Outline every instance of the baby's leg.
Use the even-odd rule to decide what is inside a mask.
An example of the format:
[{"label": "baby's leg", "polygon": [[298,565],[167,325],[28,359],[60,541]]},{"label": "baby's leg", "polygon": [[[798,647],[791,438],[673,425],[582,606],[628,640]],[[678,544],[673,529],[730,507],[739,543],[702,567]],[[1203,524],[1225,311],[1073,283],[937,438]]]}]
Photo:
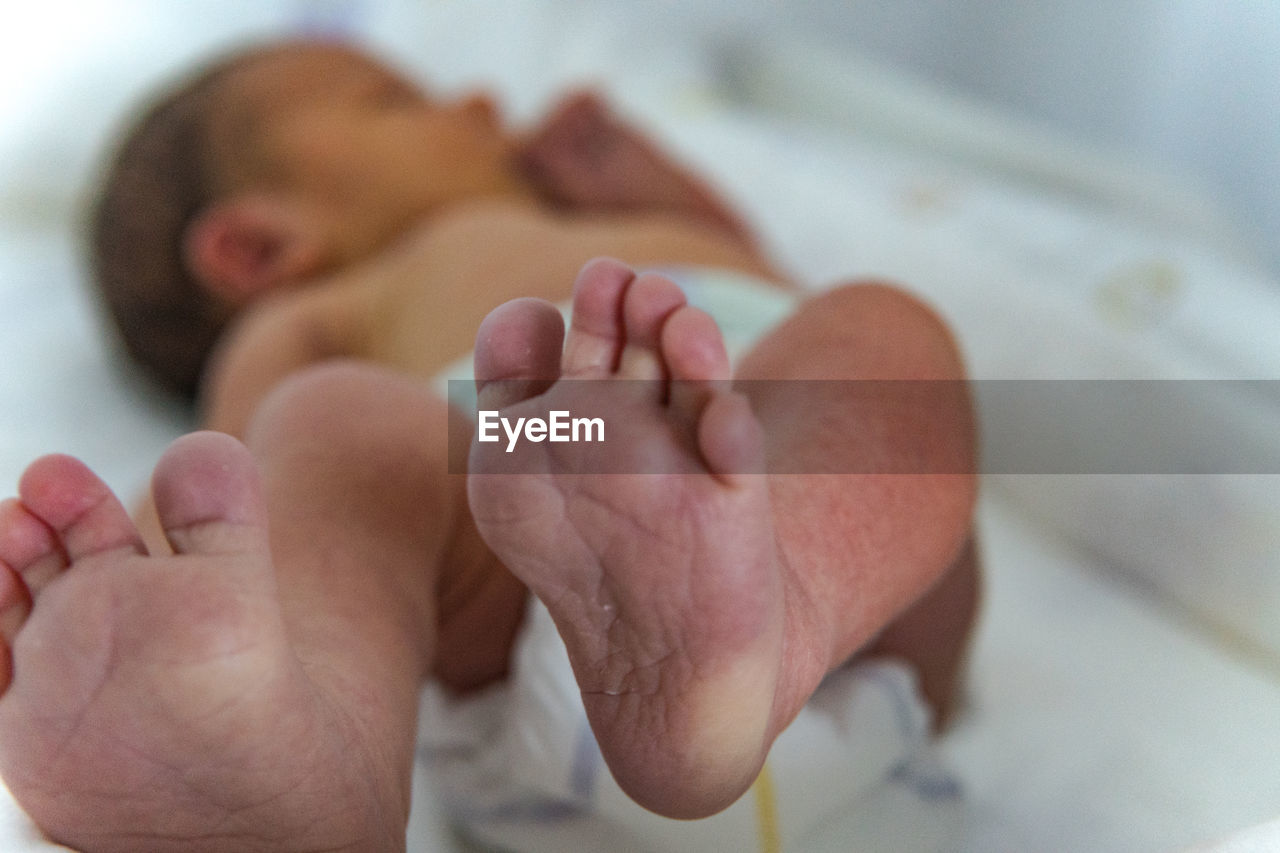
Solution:
[{"label": "baby's leg", "polygon": [[253,456],[230,437],[207,432],[183,438],[167,452],[154,473],[157,512],[176,554],[150,558],[120,503],[83,465],[65,456],[34,462],[23,479],[19,497],[0,510],[0,653],[13,664],[0,687],[0,771],[18,800],[52,838],[84,850],[403,850],[419,681],[432,664],[435,638],[434,590],[450,524],[460,509],[444,475],[445,406],[413,385],[373,371],[345,367],[323,369],[294,381],[269,399],[248,440]]},{"label": "baby's leg", "polygon": [[[588,447],[525,443],[515,456],[474,444],[469,489],[477,526],[498,555],[546,604],[564,638],[601,751],[621,786],[643,805],[670,816],[697,817],[727,806],[752,783],[773,740],[798,712],[823,677],[921,595],[944,571],[966,537],[973,486],[969,475],[752,474],[768,460],[778,471],[855,470],[856,460],[840,458],[852,440],[886,457],[898,448],[885,427],[942,430],[939,466],[961,464],[970,452],[968,410],[962,395],[921,422],[890,424],[861,400],[852,409],[842,387],[814,397],[785,380],[818,377],[958,378],[954,349],[934,319],[902,297],[869,289],[845,305],[812,303],[765,341],[745,366],[752,378],[773,380],[746,386],[761,414],[753,415],[745,396],[712,384],[730,375],[719,331],[707,315],[688,307],[676,286],[658,275],[635,277],[618,263],[592,263],[579,276],[567,340],[552,307],[527,300],[507,304],[488,316],[478,335],[476,368],[482,409],[498,409],[511,421],[609,398],[608,474]],[[848,319],[851,333],[876,330],[843,343],[834,332]],[[595,380],[595,391],[585,396],[578,380]]]},{"label": "baby's leg", "polygon": [[[972,416],[963,383],[963,366],[948,330],[927,308],[896,289],[872,284],[836,288],[804,302],[794,315],[764,338],[742,361],[736,379],[764,426],[771,470],[786,472],[834,471],[832,475],[796,474],[772,478],[771,490],[780,540],[791,564],[803,574],[832,647],[814,663],[837,665],[859,650],[906,659],[918,671],[923,694],[935,710],[935,725],[944,724],[951,714],[977,605],[979,556],[969,531],[976,484]],[[882,388],[891,399],[910,386],[875,380],[931,380],[905,423],[893,406],[868,406],[868,395]],[[918,473],[858,474],[874,467]]]},{"label": "baby's leg", "polygon": [[[622,788],[650,809],[675,817],[706,816],[736,799],[756,776],[770,745],[826,675],[924,593],[955,558],[968,532],[973,475],[749,474],[768,463],[780,471],[859,471],[851,446],[883,459],[900,451],[892,430],[940,430],[929,467],[966,470],[970,453],[969,411],[963,392],[898,424],[836,382],[823,394],[790,378],[959,378],[959,362],[942,327],[918,305],[882,288],[838,293],[813,302],[761,344],[743,368],[746,376],[770,381],[744,384],[759,417],[746,404],[746,397],[712,384],[729,376],[720,332],[708,316],[688,306],[675,284],[655,274],[635,276],[619,264],[599,260],[580,273],[567,339],[551,306],[525,300],[499,307],[481,326],[475,352],[481,409],[496,409],[511,420],[608,400],[608,466],[619,473],[602,473],[591,447],[525,443],[514,458],[477,442],[471,452],[470,505],[487,543],[546,604],[562,633],[600,749]],[[581,379],[596,383],[584,398]]]}]

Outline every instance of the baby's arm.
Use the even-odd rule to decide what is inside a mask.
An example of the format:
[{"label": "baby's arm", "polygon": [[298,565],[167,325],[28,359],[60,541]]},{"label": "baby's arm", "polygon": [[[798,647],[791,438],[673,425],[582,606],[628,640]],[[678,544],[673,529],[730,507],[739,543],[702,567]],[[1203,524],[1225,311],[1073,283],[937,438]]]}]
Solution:
[{"label": "baby's arm", "polygon": [[223,338],[213,356],[202,384],[200,421],[203,428],[225,432],[243,439],[254,414],[264,398],[288,376],[307,366],[338,354],[325,344],[328,335],[322,333],[305,301],[288,300],[258,307],[238,322]]},{"label": "baby's arm", "polygon": [[754,250],[757,240],[739,217],[709,185],[676,162],[644,134],[617,118],[598,95],[586,91],[569,95],[525,141],[521,159],[527,174],[548,201],[577,213],[668,213],[685,215],[724,230]]}]

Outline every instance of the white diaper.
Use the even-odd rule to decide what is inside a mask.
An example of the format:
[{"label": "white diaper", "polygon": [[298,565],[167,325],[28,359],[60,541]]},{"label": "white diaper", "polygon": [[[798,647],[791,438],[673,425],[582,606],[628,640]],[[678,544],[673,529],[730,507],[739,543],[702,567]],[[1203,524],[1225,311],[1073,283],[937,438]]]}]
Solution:
[{"label": "white diaper", "polygon": [[932,757],[928,737],[929,715],[917,692],[915,679],[908,667],[888,660],[864,661],[831,674],[772,748],[763,776],[735,805],[708,819],[690,822],[664,819],[635,805],[619,788],[606,767],[591,732],[563,644],[544,605],[531,598],[507,680],[466,699],[453,699],[435,685],[424,691],[418,752],[449,820],[468,841],[499,850],[558,853],[571,850],[647,853],[661,851],[833,851],[939,851],[953,838],[960,818],[959,785]]}]

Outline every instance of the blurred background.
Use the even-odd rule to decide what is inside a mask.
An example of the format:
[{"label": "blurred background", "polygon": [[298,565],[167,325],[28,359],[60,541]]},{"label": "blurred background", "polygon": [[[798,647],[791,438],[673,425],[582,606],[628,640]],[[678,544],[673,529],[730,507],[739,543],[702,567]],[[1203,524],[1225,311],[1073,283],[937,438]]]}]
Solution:
[{"label": "blurred background", "polygon": [[1180,176],[1220,202],[1237,226],[1248,231],[1273,269],[1280,269],[1280,25],[1280,5],[1272,0],[817,0],[726,2],[707,3],[727,18],[740,6],[759,8],[763,33],[792,26],[833,46],[859,51],[947,90],[991,103],[1054,131]]},{"label": "blurred background", "polygon": [[[642,5],[631,0],[545,0],[548,6],[563,7],[566,22],[613,16],[644,19],[643,36],[697,44],[707,58],[789,43],[887,66],[922,83],[926,91],[990,105],[1056,139],[1080,144],[1067,155],[1105,154],[1128,167],[1140,166],[1154,178],[1141,185],[1117,178],[1113,192],[1126,196],[1195,197],[1212,205],[1219,235],[1231,234],[1240,255],[1280,272],[1280,52],[1280,5],[1272,0],[691,0],[657,0]],[[23,195],[49,202],[48,188],[15,187],[14,174],[48,182],[52,170],[71,194],[108,127],[144,84],[230,38],[270,30],[361,32],[410,59],[431,35],[404,24],[406,9],[464,4],[465,0],[196,0],[164,3],[153,0],[15,0],[6,4],[0,35],[0,159],[6,208]],[[863,123],[902,121],[901,108],[861,103]],[[965,144],[989,157],[991,141],[937,132],[927,143]],[[82,117],[78,133],[68,134],[59,116],[69,101]],[[175,22],[188,35],[173,40]],[[493,21],[499,33],[512,22]]]}]

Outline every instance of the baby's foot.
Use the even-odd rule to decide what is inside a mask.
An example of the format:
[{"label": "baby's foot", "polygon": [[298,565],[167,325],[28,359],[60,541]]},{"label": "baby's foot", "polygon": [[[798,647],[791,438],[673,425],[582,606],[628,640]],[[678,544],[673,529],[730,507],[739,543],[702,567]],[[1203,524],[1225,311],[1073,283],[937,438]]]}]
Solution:
[{"label": "baby's foot", "polygon": [[84,850],[390,850],[403,846],[403,825],[394,826],[400,791],[389,791],[370,770],[379,743],[367,720],[357,722],[339,691],[327,689],[296,658],[282,621],[254,465],[243,447],[227,436],[204,432],[175,442],[157,467],[153,482],[159,515],[176,555],[150,558],[120,502],[86,467],[67,456],[44,457],[24,474],[18,499],[0,503],[0,658],[0,772],[20,803],[51,838]]},{"label": "baby's foot", "polygon": [[559,410],[604,417],[604,445],[523,442],[508,455],[505,442],[473,445],[468,493],[476,522],[489,547],[545,602],[563,637],[602,753],[621,786],[642,805],[672,817],[703,817],[732,803],[754,780],[777,726],[775,704],[782,650],[784,589],[763,467],[762,430],[743,397],[724,388],[730,369],[719,330],[708,315],[687,305],[679,288],[660,275],[634,275],[617,261],[593,261],[578,278],[568,339],[554,307],[530,299],[508,303],[489,314],[478,334],[475,362],[481,410],[498,410],[511,421]]}]

